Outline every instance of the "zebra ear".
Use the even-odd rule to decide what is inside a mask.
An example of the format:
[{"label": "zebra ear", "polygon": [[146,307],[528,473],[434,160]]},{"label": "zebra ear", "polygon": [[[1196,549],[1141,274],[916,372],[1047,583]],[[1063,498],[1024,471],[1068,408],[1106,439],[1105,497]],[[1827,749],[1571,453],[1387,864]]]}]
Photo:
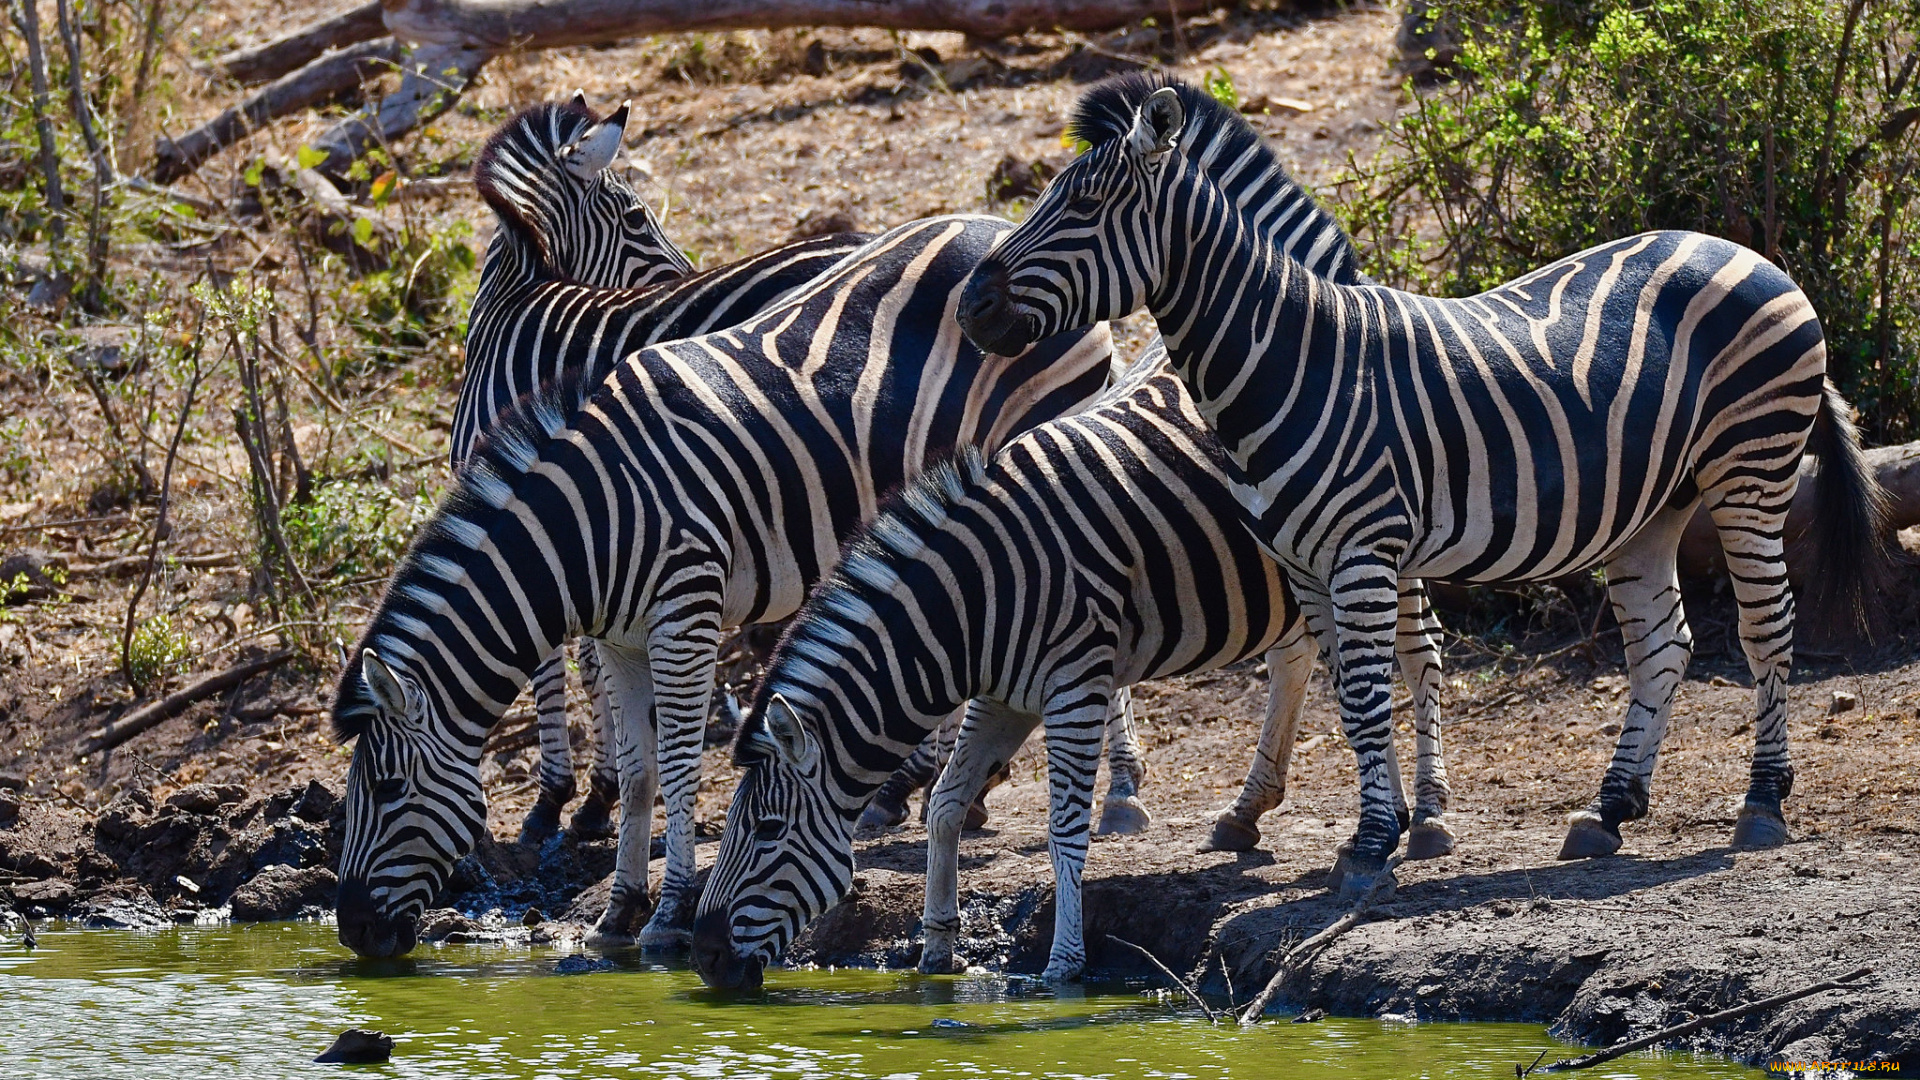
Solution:
[{"label": "zebra ear", "polygon": [[630,109],[629,102],[624,104],[604,121],[589,129],[568,150],[566,165],[568,170],[580,179],[591,180],[611,166],[620,149]]},{"label": "zebra ear", "polygon": [[1129,149],[1136,155],[1156,164],[1172,149],[1185,122],[1184,107],[1174,87],[1162,87],[1147,98],[1138,109],[1128,136]]},{"label": "zebra ear", "polygon": [[576,89],[570,99],[569,104],[571,108],[582,110],[586,110],[588,106],[587,99],[583,89]]},{"label": "zebra ear", "polygon": [[793,708],[784,697],[776,693],[771,698],[767,706],[762,728],[772,745],[771,749],[786,765],[804,771],[810,767],[814,754],[813,740]]},{"label": "zebra ear", "polygon": [[364,649],[361,656],[361,669],[362,677],[373,699],[383,712],[393,715],[404,715],[406,706],[405,693],[398,679],[384,661],[371,649]]}]

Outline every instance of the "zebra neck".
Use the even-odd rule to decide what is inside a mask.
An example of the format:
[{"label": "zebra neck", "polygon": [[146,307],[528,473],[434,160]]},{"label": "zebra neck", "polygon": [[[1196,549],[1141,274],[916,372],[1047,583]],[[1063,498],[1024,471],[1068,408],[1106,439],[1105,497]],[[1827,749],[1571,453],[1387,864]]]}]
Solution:
[{"label": "zebra neck", "polygon": [[480,277],[470,311],[476,316],[501,303],[503,299],[540,282],[558,279],[558,275],[544,263],[531,243],[512,229],[502,225],[494,233],[482,262]]}]

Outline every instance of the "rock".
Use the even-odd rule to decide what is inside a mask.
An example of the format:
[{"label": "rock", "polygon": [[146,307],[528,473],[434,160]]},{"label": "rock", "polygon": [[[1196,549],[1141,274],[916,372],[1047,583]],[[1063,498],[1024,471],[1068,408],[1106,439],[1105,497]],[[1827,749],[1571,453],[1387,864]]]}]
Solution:
[{"label": "rock", "polygon": [[171,925],[172,920],[143,890],[134,895],[98,897],[82,901],[71,908],[68,918],[88,929],[120,929],[146,931],[158,930]]},{"label": "rock", "polygon": [[0,558],[0,606],[45,600],[59,594],[66,579],[66,561],[59,556],[37,551],[22,551]]},{"label": "rock", "polygon": [[342,796],[318,779],[311,781],[289,808],[290,813],[301,820],[318,825],[327,823],[341,806]]},{"label": "rock", "polygon": [[223,785],[193,784],[175,793],[166,800],[166,805],[189,813],[204,814],[211,813],[224,805],[241,801],[246,795],[245,789],[238,785]]},{"label": "rock", "polygon": [[22,804],[18,797],[11,791],[4,789],[0,789],[0,824],[7,824],[18,818]]},{"label": "rock", "polygon": [[562,958],[553,969],[556,974],[569,975],[612,970],[614,965],[606,959],[586,956],[580,953],[574,953]]},{"label": "rock", "polygon": [[538,907],[531,907],[523,914],[522,925],[528,928],[537,927],[547,920],[545,915]]},{"label": "rock", "polygon": [[259,846],[251,861],[252,870],[257,873],[269,866],[280,865],[302,868],[324,865],[327,860],[327,839],[318,829],[298,819],[285,819],[276,823],[267,839]]},{"label": "rock", "polygon": [[17,773],[7,772],[0,772],[0,790],[6,790],[18,792],[24,790],[26,783],[25,778]]},{"label": "rock", "polygon": [[998,163],[985,184],[989,204],[1007,202],[1017,198],[1037,197],[1058,169],[1042,158],[1024,163],[1009,153]]},{"label": "rock", "polygon": [[1829,715],[1835,715],[1851,711],[1859,707],[1861,703],[1859,696],[1851,692],[1845,691],[1833,691],[1829,708]]},{"label": "rock", "polygon": [[231,916],[235,921],[272,921],[295,918],[305,907],[330,908],[336,899],[338,884],[334,873],[323,865],[302,869],[284,865],[267,866],[235,891],[229,901]]},{"label": "rock", "polygon": [[1311,1008],[1293,1017],[1292,1023],[1314,1023],[1326,1019],[1327,1015],[1326,1010],[1319,1008]]},{"label": "rock", "polygon": [[19,884],[11,887],[15,902],[19,906],[38,905],[52,909],[65,908],[73,900],[74,890],[68,882],[58,877],[47,880]]},{"label": "rock", "polygon": [[485,927],[480,923],[451,908],[429,910],[422,916],[417,933],[417,940],[424,942],[447,941],[455,934],[461,935],[462,940],[470,940],[485,932]]},{"label": "rock", "polygon": [[807,213],[800,218],[787,239],[793,241],[827,235],[860,231],[858,222],[848,210],[837,208],[818,208]]},{"label": "rock", "polygon": [[344,1032],[321,1054],[313,1060],[318,1063],[363,1064],[384,1063],[390,1059],[393,1047],[393,1039],[382,1032],[355,1028]]}]

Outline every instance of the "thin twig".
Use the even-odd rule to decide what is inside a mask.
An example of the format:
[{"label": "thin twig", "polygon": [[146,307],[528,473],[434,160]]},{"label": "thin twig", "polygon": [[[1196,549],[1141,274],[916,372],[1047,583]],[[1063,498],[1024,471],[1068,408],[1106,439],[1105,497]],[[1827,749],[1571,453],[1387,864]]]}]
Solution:
[{"label": "thin twig", "polygon": [[1362,895],[1349,912],[1324,929],[1294,946],[1280,961],[1273,975],[1259,994],[1239,1015],[1241,1025],[1255,1025],[1293,971],[1295,964],[1311,952],[1341,936],[1364,922],[1372,906],[1393,881],[1393,871],[1402,861],[1402,856],[1396,855],[1389,860],[1366,893]]},{"label": "thin twig", "polygon": [[1544,1048],[1533,1062],[1523,1069],[1519,1065],[1515,1065],[1516,1077],[1522,1080],[1533,1072],[1537,1068],[1548,1052],[1550,1048]]},{"label": "thin twig", "polygon": [[1210,1022],[1217,1022],[1219,1017],[1217,1013],[1188,982],[1173,972],[1148,950],[1143,947],[1112,934],[1107,934],[1109,940],[1132,949],[1144,956],[1156,968],[1179,987],[1203,1012]]},{"label": "thin twig", "polygon": [[1837,978],[1828,980],[1797,990],[1665,1028],[1642,1038],[1618,1044],[1605,1050],[1578,1058],[1558,1061],[1546,1067],[1542,1072],[1561,1072],[1588,1068],[1645,1048],[1712,1026],[1776,1007],[1829,990],[1843,988],[1872,973],[1872,966],[1863,966]]},{"label": "thin twig", "polygon": [[[143,680],[136,679],[132,657],[132,644],[140,603],[159,563],[162,546],[171,537],[171,525],[168,518],[170,505],[171,479],[179,446],[206,370],[201,362],[204,315],[203,310],[197,319],[189,350],[192,368],[174,433],[164,461],[157,511],[146,561],[138,582],[128,602],[121,642],[122,673],[128,685],[137,693],[145,693],[146,687]],[[160,676],[164,685],[165,671]]]}]

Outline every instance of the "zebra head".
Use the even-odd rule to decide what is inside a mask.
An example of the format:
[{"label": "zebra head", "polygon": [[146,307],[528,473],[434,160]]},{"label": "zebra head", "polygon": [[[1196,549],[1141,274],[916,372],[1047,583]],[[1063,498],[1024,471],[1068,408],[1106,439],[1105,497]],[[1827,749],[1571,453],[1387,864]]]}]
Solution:
[{"label": "zebra head", "polygon": [[[1124,131],[1095,142],[1049,184],[1024,223],[1003,238],[993,253],[976,268],[964,288],[957,317],[966,336],[986,352],[1013,357],[1044,337],[1128,315],[1145,305],[1161,273],[1161,230],[1155,226],[1163,198],[1180,174],[1178,142],[1188,114],[1181,87],[1168,85],[1155,90],[1136,106]],[[1110,103],[1091,95],[1081,106],[1069,131],[1082,140],[1112,129],[1111,116],[1093,109]]]},{"label": "zebra head", "polygon": [[630,108],[625,104],[604,120],[590,110],[578,91],[567,104],[542,103],[522,111],[494,134],[478,156],[474,170],[476,187],[502,223],[493,245],[520,245],[545,272],[587,285],[609,288],[636,287],[691,274],[691,264],[665,234],[660,223],[636,190],[610,168],[619,153]]},{"label": "zebra head", "polygon": [[345,841],[339,867],[338,925],[340,942],[362,956],[393,957],[412,950],[419,917],[443,885],[454,862],[473,850],[486,818],[478,750],[448,736],[450,726],[433,718],[438,709],[428,680],[417,678],[396,660],[392,664],[374,648],[363,648],[359,662],[349,664],[341,679],[333,710],[336,731],[357,737],[347,780]]},{"label": "zebra head", "polygon": [[827,797],[825,753],[818,732],[828,721],[801,702],[774,692],[744,725],[734,758],[745,769],[730,808],[720,850],[703,892],[693,927],[692,962],[705,983],[716,988],[751,991],[758,989],[765,965],[781,956],[801,928],[841,898],[850,888],[853,872],[852,827],[861,807],[846,814]]}]

